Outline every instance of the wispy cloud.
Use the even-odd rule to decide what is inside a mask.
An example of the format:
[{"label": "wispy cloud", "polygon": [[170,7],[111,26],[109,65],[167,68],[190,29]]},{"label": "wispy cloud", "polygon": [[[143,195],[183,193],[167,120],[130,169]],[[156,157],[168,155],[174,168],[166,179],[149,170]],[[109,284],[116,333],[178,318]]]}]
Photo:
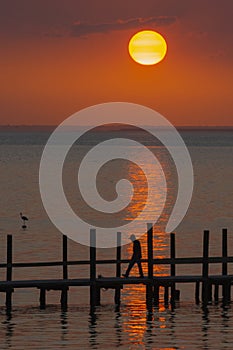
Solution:
[{"label": "wispy cloud", "polygon": [[175,22],[177,18],[173,16],[158,16],[160,17],[138,18],[133,18],[126,20],[117,20],[113,22],[92,23],[79,21],[74,23],[72,26],[70,35],[80,37],[92,34],[99,33],[106,33],[112,31],[129,29],[138,28],[143,28],[141,29],[147,28],[150,26],[156,27],[160,26],[169,25]]}]

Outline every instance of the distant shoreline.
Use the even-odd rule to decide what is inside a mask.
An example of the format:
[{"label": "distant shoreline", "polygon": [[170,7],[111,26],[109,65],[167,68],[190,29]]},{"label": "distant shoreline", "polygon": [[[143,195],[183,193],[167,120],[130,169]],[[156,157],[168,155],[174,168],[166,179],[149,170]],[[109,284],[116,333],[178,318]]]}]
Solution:
[{"label": "distant shoreline", "polygon": [[[57,125],[0,125],[0,132],[51,132],[56,129]],[[233,126],[176,126],[176,129],[180,131],[233,131]],[[98,130],[100,131],[116,131],[116,127],[108,126],[110,127],[102,127]],[[119,129],[120,130],[132,131],[136,130],[134,128],[126,127],[125,128],[121,126]],[[80,129],[84,128],[83,124],[82,126],[81,124]],[[152,126],[153,128],[156,126]]]}]

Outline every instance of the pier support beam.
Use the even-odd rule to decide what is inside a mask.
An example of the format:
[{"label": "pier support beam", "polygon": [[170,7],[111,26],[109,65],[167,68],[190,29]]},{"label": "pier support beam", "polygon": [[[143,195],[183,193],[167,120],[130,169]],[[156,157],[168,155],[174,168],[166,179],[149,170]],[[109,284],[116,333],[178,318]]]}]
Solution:
[{"label": "pier support beam", "polygon": [[230,302],[231,300],[231,285],[230,281],[225,281],[224,283],[223,281],[222,289],[223,299],[223,303],[226,304]]},{"label": "pier support beam", "polygon": [[[228,268],[227,259],[228,255],[227,238],[227,229],[223,229],[222,232],[222,256],[223,260],[222,267],[222,274],[223,276],[227,276],[228,274]],[[230,281],[223,281],[222,286],[222,293],[223,303],[229,303],[231,299],[231,285]]]},{"label": "pier support beam", "polygon": [[120,306],[121,302],[121,287],[116,287],[115,290],[115,294],[114,299],[115,305]]},{"label": "pier support beam", "polygon": [[[6,279],[7,281],[11,281],[12,279],[12,250],[13,246],[12,241],[12,235],[7,235],[7,262]],[[12,297],[13,289],[7,289],[6,292],[6,298],[5,303],[7,311],[10,311],[12,307]]]},{"label": "pier support beam", "polygon": [[[121,277],[121,232],[117,232],[117,249],[116,258],[117,262],[116,267],[116,277],[119,278]],[[116,287],[115,290],[115,294],[114,301],[116,306],[119,307],[121,302],[121,287]]]},{"label": "pier support beam", "polygon": [[200,302],[200,283],[198,280],[195,285],[195,300],[196,304],[199,304]]},{"label": "pier support beam", "polygon": [[[62,255],[63,257],[63,278],[64,280],[68,279],[68,267],[67,263],[68,259],[68,240],[66,235],[63,235]],[[61,307],[63,310],[66,310],[68,305],[68,287],[65,287],[61,289],[61,295],[60,299]]]},{"label": "pier support beam", "polygon": [[202,286],[202,300],[203,304],[207,304],[209,300],[210,296],[210,292],[209,290],[210,288],[208,279],[209,269],[208,261],[209,251],[209,231],[207,230],[204,231],[203,244],[203,256],[202,275],[203,279]]},{"label": "pier support beam", "polygon": [[214,289],[214,299],[215,303],[218,303],[219,299],[219,285],[217,284],[215,284]]},{"label": "pier support beam", "polygon": [[46,290],[45,288],[41,288],[40,291],[40,309],[45,309],[46,307]]},{"label": "pier support beam", "polygon": [[[170,270],[171,276],[175,276],[176,274],[176,270],[175,259],[176,255],[175,248],[175,235],[176,234],[172,233],[170,235],[170,253],[171,263]],[[171,286],[171,295],[170,302],[173,306],[175,304],[176,298],[176,287],[175,283],[172,283]]]},{"label": "pier support beam", "polygon": [[208,286],[208,302],[212,302],[212,283],[209,283]]},{"label": "pier support beam", "polygon": [[147,223],[147,240],[148,260],[148,277],[150,280],[150,284],[149,282],[146,286],[146,302],[147,308],[149,312],[152,312],[153,305],[152,301],[153,297],[153,225],[149,223],[148,225]]},{"label": "pier support beam", "polygon": [[12,289],[8,290],[7,290],[6,294],[6,298],[5,303],[6,309],[7,311],[11,311],[12,307],[12,294],[14,290]]},{"label": "pier support beam", "polygon": [[95,229],[91,229],[90,232],[90,282],[91,280],[90,289],[90,300],[91,312],[94,311],[96,305],[97,295],[96,276],[96,231]]},{"label": "pier support beam", "polygon": [[153,295],[154,299],[154,304],[155,306],[159,306],[159,296],[160,286],[157,282],[156,284],[155,282]]},{"label": "pier support beam", "polygon": [[169,288],[170,287],[166,286],[164,288],[164,302],[165,306],[168,306],[169,304]]},{"label": "pier support beam", "polygon": [[95,302],[95,306],[100,306],[101,304],[101,288],[98,286],[96,286],[96,290],[95,299],[96,297]]},{"label": "pier support beam", "polygon": [[60,302],[61,304],[61,308],[64,310],[66,310],[68,305],[68,288],[66,287],[62,289],[61,294]]},{"label": "pier support beam", "polygon": [[153,298],[153,291],[152,287],[153,288],[151,284],[147,284],[146,287],[146,302],[147,308],[149,312],[152,312],[153,304],[152,300]]}]

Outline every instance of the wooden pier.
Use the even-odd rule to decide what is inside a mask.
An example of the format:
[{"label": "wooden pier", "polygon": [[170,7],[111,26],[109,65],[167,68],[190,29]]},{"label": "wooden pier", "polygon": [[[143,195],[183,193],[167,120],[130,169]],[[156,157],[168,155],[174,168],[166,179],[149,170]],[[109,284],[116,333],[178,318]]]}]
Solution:
[{"label": "wooden pier", "polygon": [[[66,309],[68,305],[68,292],[70,287],[88,286],[90,290],[90,306],[92,310],[101,303],[101,288],[114,289],[115,293],[114,303],[119,308],[121,300],[121,290],[127,285],[142,284],[146,286],[145,298],[148,310],[152,312],[153,306],[159,306],[160,287],[164,288],[164,304],[168,305],[170,302],[173,306],[179,298],[179,290],[176,289],[177,284],[187,283],[191,283],[195,285],[195,299],[196,303],[202,302],[204,306],[211,302],[218,303],[220,299],[224,304],[231,302],[231,286],[233,282],[233,275],[228,275],[228,264],[233,262],[233,256],[228,256],[227,237],[227,229],[222,229],[222,256],[218,257],[209,257],[209,231],[204,231],[203,240],[203,257],[176,258],[175,239],[175,233],[170,233],[170,258],[157,258],[153,257],[153,228],[151,224],[148,224],[147,231],[147,259],[140,260],[147,264],[147,275],[143,278],[132,277],[126,278],[121,278],[121,263],[129,263],[129,259],[121,259],[121,232],[116,233],[117,238],[116,258],[111,260],[97,260],[96,255],[96,232],[93,228],[90,232],[90,260],[69,261],[67,249],[67,237],[63,235],[62,254],[62,261],[46,262],[13,263],[13,248],[12,235],[7,235],[7,262],[0,264],[0,269],[6,269],[6,280],[0,282],[0,291],[6,294],[5,304],[8,311],[12,309],[12,293],[17,289],[34,288],[39,289],[39,301],[41,310],[46,307],[46,292],[50,290],[59,290],[61,294],[60,302],[63,309]],[[26,280],[12,280],[12,274],[13,268],[32,267],[37,268],[47,266],[61,266],[63,270],[63,279]],[[202,275],[176,275],[176,265],[189,265],[192,264],[202,264]],[[86,278],[70,279],[68,275],[68,266],[78,266],[80,265],[89,265],[89,276]],[[114,277],[107,277],[97,276],[96,271],[97,265],[104,265],[113,263],[116,267],[116,272]],[[154,274],[154,265],[170,265],[170,274],[166,276],[158,276]],[[209,275],[209,265],[217,263],[222,265],[222,271],[221,275]],[[222,293],[221,298],[219,298],[219,289],[220,285]]]}]

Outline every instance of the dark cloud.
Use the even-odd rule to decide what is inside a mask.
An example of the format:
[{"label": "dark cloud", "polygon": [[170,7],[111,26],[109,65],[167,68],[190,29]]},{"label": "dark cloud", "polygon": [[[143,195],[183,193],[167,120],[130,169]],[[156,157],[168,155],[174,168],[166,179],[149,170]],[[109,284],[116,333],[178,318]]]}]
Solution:
[{"label": "dark cloud", "polygon": [[147,28],[169,25],[176,21],[176,17],[172,16],[158,16],[160,17],[138,18],[133,18],[126,20],[118,20],[110,22],[94,23],[83,22],[79,21],[74,23],[71,29],[71,35],[74,36],[79,37],[96,33],[104,33],[112,31],[129,29],[138,28]]}]

